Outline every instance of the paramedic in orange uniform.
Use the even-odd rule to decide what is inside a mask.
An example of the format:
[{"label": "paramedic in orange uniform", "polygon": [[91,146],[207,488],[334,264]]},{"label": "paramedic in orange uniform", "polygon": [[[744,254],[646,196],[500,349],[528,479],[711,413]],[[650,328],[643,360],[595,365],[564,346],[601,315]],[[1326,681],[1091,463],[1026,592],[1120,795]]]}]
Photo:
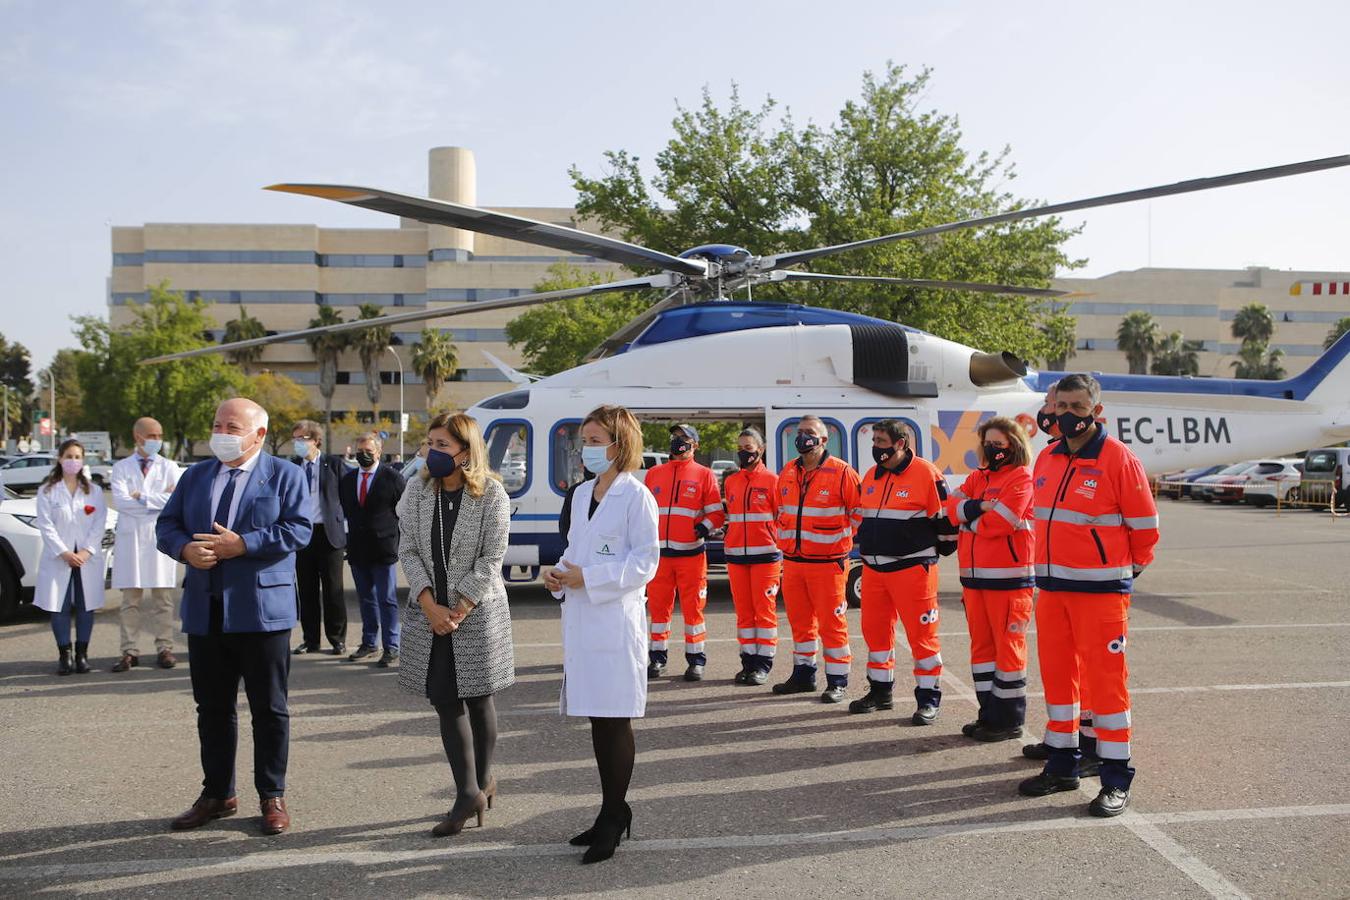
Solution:
[{"label": "paramedic in orange uniform", "polygon": [[789,462],[778,476],[777,542],[784,556],[782,590],[784,605],[793,631],[794,667],[789,679],[772,687],[775,694],[811,693],[817,689],[817,650],[823,649],[827,686],[821,697],[822,702],[840,703],[846,692],[851,661],[845,612],[847,608],[845,594],[849,559],[860,518],[860,478],[854,469],[827,451],[828,428],[820,418],[808,415],[799,420],[795,442],[799,457]]},{"label": "paramedic in orange uniform", "polygon": [[897,618],[902,623],[912,655],[916,708],[910,719],[914,725],[932,725],[938,718],[941,699],[940,679],[942,664],[938,634],[938,558],[954,551],[956,528],[947,520],[944,505],[948,495],[945,480],[937,467],[915,454],[913,438],[907,425],[888,418],[872,425],[872,455],[876,463],[862,479],[859,548],[865,569],[862,578],[862,627],[868,650],[868,694],[849,705],[853,714],[892,708],[895,673],[895,629]]},{"label": "paramedic in orange uniform", "polygon": [[1038,654],[1049,719],[1046,740],[1051,752],[1042,773],[1019,784],[1019,792],[1030,797],[1078,788],[1080,680],[1090,685],[1096,749],[1100,762],[1101,791],[1088,807],[1092,816],[1116,816],[1127,809],[1134,770],[1131,766],[1131,711],[1127,680],[1128,612],[1133,581],[1152,560],[1159,535],[1157,510],[1143,466],[1133,453],[1098,421],[1102,413],[1100,384],[1089,375],[1068,375],[1057,384],[1056,406],[1062,439],[1040,452],[1034,471],[1036,536],[1035,565],[1039,597],[1035,614],[1038,637]]},{"label": "paramedic in orange uniform", "polygon": [[701,681],[706,663],[704,610],[707,594],[707,567],[704,539],[723,525],[724,513],[714,473],[692,459],[699,445],[697,432],[690,424],[671,427],[670,460],[647,471],[644,481],[657,502],[659,516],[660,562],[656,575],[647,586],[648,609],[651,620],[648,675],[650,679],[661,677],[668,663],[668,646],[675,600],[678,594],[684,626],[685,681]]},{"label": "paramedic in orange uniform", "polygon": [[758,430],[746,427],[738,437],[738,458],[740,469],[726,476],[723,493],[726,511],[725,558],[735,610],[742,668],[734,680],[739,685],[764,685],[771,670],[777,649],[777,624],[776,603],[782,572],[781,553],[777,547],[775,527],[778,507],[777,476],[764,465],[765,440]]}]

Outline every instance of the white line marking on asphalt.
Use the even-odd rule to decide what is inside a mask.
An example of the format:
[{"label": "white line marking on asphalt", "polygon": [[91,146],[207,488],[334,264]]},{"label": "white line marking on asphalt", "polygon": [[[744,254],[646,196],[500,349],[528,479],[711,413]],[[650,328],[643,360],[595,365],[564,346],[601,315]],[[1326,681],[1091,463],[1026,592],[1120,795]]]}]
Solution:
[{"label": "white line marking on asphalt", "polygon": [[[514,845],[500,842],[399,851],[344,851],[313,849],[209,857],[147,858],[85,863],[55,863],[0,867],[0,881],[10,881],[133,876],[162,872],[179,881],[210,874],[333,865],[382,866],[404,863],[418,864],[417,871],[434,864],[430,860],[514,857],[573,856],[580,851],[558,844]],[[1126,819],[1093,819],[1074,816],[1042,820],[883,827],[824,832],[727,835],[624,841],[624,852],[649,852],[662,853],[808,845],[880,843],[1006,833],[1027,833],[1121,827]],[[1170,813],[1134,813],[1131,817],[1149,829],[1171,824],[1350,816],[1350,803],[1285,807],[1186,811]]]}]

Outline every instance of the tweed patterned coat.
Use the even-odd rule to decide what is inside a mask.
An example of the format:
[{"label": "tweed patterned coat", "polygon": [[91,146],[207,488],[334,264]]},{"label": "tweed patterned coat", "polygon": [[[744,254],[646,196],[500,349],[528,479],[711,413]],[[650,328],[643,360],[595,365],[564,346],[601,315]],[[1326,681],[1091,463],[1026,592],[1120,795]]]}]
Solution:
[{"label": "tweed patterned coat", "polygon": [[[478,605],[463,621],[452,637],[458,696],[462,698],[489,695],[511,685],[514,680],[513,634],[502,568],[509,537],[510,502],[500,481],[488,479],[482,497],[474,498],[465,489],[447,556],[451,601],[463,594]],[[412,477],[398,505],[400,531],[399,558],[409,589],[408,600],[403,609],[399,682],[403,689],[424,697],[433,633],[417,598],[425,588],[433,588],[434,560],[431,539],[437,492],[435,481]]]}]

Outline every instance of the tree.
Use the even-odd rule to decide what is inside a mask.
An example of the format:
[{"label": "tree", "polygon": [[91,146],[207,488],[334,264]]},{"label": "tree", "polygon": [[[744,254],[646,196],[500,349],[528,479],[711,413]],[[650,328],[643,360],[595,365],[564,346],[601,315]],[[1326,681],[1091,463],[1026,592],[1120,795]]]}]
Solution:
[{"label": "tree", "polygon": [[452,341],[451,335],[429,326],[421,332],[419,343],[414,346],[411,361],[412,370],[423,380],[426,398],[426,409],[429,413],[436,406],[436,399],[445,381],[450,379],[456,372],[458,367],[457,347]]},{"label": "tree", "polygon": [[1173,331],[1156,341],[1151,369],[1152,374],[1178,376],[1186,375],[1195,376],[1199,374],[1199,363],[1198,354],[1203,348],[1202,342],[1186,340],[1182,331]]},{"label": "tree", "polygon": [[316,419],[320,414],[311,403],[304,387],[284,375],[265,370],[259,374],[248,379],[240,394],[258,403],[269,413],[269,431],[267,437],[269,452],[279,456],[283,443],[290,441],[295,422],[305,419]]},{"label": "tree", "polygon": [[0,414],[7,418],[11,437],[19,436],[25,429],[30,405],[28,401],[35,389],[31,378],[31,361],[28,349],[19,342],[11,343],[0,334],[0,383],[8,388],[8,402],[6,407],[0,410]]},{"label": "tree", "polygon": [[[379,419],[382,391],[382,384],[380,376],[380,361],[392,338],[392,330],[387,326],[373,326],[354,333],[351,343],[358,353],[364,375],[366,395],[372,406],[376,420]],[[382,311],[378,305],[372,303],[360,304],[358,318],[362,320],[374,319],[382,316]]]},{"label": "tree", "polygon": [[1047,313],[1038,327],[1044,335],[1046,346],[1044,359],[1047,368],[1053,371],[1064,371],[1067,367],[1067,361],[1076,355],[1076,318],[1068,312],[1067,308],[1059,307]]},{"label": "tree", "polygon": [[1284,378],[1287,373],[1281,362],[1285,353],[1279,348],[1269,349],[1266,344],[1244,342],[1237,359],[1230,364],[1236,369],[1235,374],[1237,378],[1268,380],[1279,380]]},{"label": "tree", "polygon": [[48,367],[49,371],[55,374],[56,386],[56,415],[58,424],[64,424],[79,430],[104,430],[99,423],[89,421],[83,409],[83,392],[79,376],[79,362],[82,351],[70,348],[64,348],[57,351]]},{"label": "tree", "polygon": [[[860,98],[847,102],[831,124],[799,128],[768,99],[757,111],[745,107],[734,89],[725,110],[705,91],[698,109],[678,108],[671,140],[655,159],[656,173],[649,186],[636,157],[622,150],[606,153],[609,174],[591,179],[574,166],[570,174],[578,193],[577,214],[632,241],[671,252],[712,241],[732,243],[765,254],[844,242],[1005,211],[1027,204],[998,187],[1016,175],[1007,152],[967,154],[956,118],[919,108],[931,75],[925,70],[910,78],[903,67],[890,64],[880,76],[865,74]],[[1045,287],[1058,268],[1076,267],[1060,248],[1077,230],[1062,228],[1057,218],[1047,217],[985,229],[953,231],[933,240],[896,242],[820,259],[811,267],[820,272],[982,281]],[[889,286],[812,284],[755,287],[755,297],[811,302],[899,321],[975,346],[1010,350],[1025,359],[1049,356],[1046,333],[1037,327],[1046,314],[1032,298]]]},{"label": "tree", "polygon": [[151,288],[149,300],[131,309],[135,321],[116,330],[98,316],[76,317],[76,333],[83,349],[77,360],[85,420],[111,433],[115,447],[129,441],[133,421],[142,416],[153,416],[162,423],[166,437],[175,447],[175,455],[183,455],[195,440],[208,436],[218,402],[236,394],[243,381],[237,369],[215,354],[149,366],[141,365],[143,359],[208,346],[207,334],[212,324],[202,301],[187,301],[165,282]]},{"label": "tree", "polygon": [[[324,412],[326,427],[325,444],[331,444],[332,401],[336,386],[337,366],[342,352],[350,346],[351,341],[350,332],[314,334],[305,340],[319,365],[319,392],[325,403]],[[322,305],[318,309],[318,315],[309,321],[308,328],[318,328],[337,324],[343,321],[341,314],[330,306]]]},{"label": "tree", "polygon": [[[246,308],[241,305],[239,318],[226,322],[222,343],[231,343],[265,337],[268,331],[260,320],[248,314]],[[249,367],[261,358],[264,349],[261,345],[228,352],[226,356],[232,363],[241,367],[246,375],[249,374]]]},{"label": "tree", "polygon": [[1327,350],[1343,335],[1350,331],[1350,317],[1341,317],[1333,326],[1329,331],[1323,343],[1323,349]]},{"label": "tree", "polygon": [[1158,324],[1150,313],[1136,310],[1126,315],[1117,330],[1117,348],[1126,354],[1129,374],[1144,374],[1148,372],[1149,357],[1153,353],[1158,337]]},{"label": "tree", "polygon": [[[579,365],[593,349],[645,309],[649,301],[636,295],[621,293],[588,298],[576,298],[530,308],[509,322],[506,328],[509,344],[521,347],[527,370],[540,375],[550,375]],[[598,273],[588,272],[568,263],[557,263],[549,267],[547,276],[533,287],[536,292],[570,289],[600,283],[604,280]]]},{"label": "tree", "polygon": [[1263,346],[1269,343],[1275,332],[1274,318],[1269,308],[1259,303],[1251,303],[1242,307],[1236,312],[1231,328],[1232,334],[1244,344],[1258,344]]}]

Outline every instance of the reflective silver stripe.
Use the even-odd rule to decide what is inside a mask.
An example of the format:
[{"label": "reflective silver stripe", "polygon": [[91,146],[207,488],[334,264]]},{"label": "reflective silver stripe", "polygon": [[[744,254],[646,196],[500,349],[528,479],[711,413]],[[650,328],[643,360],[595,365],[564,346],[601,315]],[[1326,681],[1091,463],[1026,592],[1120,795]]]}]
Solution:
[{"label": "reflective silver stripe", "polygon": [[775,545],[767,545],[763,546],[731,547],[724,547],[724,553],[729,556],[738,556],[761,555],[775,553],[779,550]]},{"label": "reflective silver stripe", "polygon": [[850,653],[850,648],[846,645],[841,647],[826,647],[823,652],[826,659],[843,659],[849,657]]},{"label": "reflective silver stripe", "polygon": [[1000,501],[996,501],[993,505],[992,512],[996,512],[1010,524],[1016,526],[1022,521],[1012,510]]},{"label": "reflective silver stripe", "polygon": [[693,642],[686,641],[684,650],[687,654],[702,653],[705,651],[705,644],[703,641]]},{"label": "reflective silver stripe", "polygon": [[795,536],[795,532],[791,530],[778,529],[776,533],[777,540],[792,540]]},{"label": "reflective silver stripe", "polygon": [[995,698],[1004,699],[1011,699],[1026,696],[1026,687],[1010,688],[1005,688],[995,685],[991,685],[992,693]]},{"label": "reflective silver stripe", "polygon": [[[813,543],[828,544],[838,542],[841,538],[845,538],[849,536],[849,531],[842,531],[832,534],[819,534],[811,532],[803,531],[801,535],[801,539],[806,542]],[[788,538],[794,537],[790,532]]]},{"label": "reflective silver stripe", "polygon": [[932,546],[913,552],[902,557],[880,556],[875,556],[863,555],[861,558],[867,563],[871,565],[885,565],[901,561],[901,560],[914,558],[929,557],[937,554],[936,548]]},{"label": "reflective silver stripe", "polygon": [[898,509],[876,508],[861,508],[862,518],[900,520],[929,517],[926,509]]},{"label": "reflective silver stripe", "polygon": [[963,502],[956,505],[955,509],[958,521],[962,523],[965,523],[969,521],[965,511],[965,504]]},{"label": "reflective silver stripe", "polygon": [[1023,520],[1018,523],[1016,530],[1023,531],[1034,531],[1035,527],[1033,521],[1029,520]]},{"label": "reflective silver stripe", "polygon": [[1131,727],[1131,712],[1127,710],[1123,712],[1111,714],[1099,714],[1094,717],[1093,724],[1098,729],[1116,730],[1127,729]]},{"label": "reflective silver stripe", "polygon": [[954,542],[958,540],[957,535],[953,534],[940,534],[937,539],[941,542]]},{"label": "reflective silver stripe", "polygon": [[676,516],[694,518],[699,514],[698,511],[677,507],[662,507],[657,509],[660,515]]},{"label": "reflective silver stripe", "polygon": [[814,641],[809,642],[794,643],[794,651],[801,653],[807,653],[814,654],[818,649],[818,642]]},{"label": "reflective silver stripe", "polygon": [[706,517],[700,520],[699,524],[701,524],[710,532],[714,531],[718,528],[711,518]]},{"label": "reflective silver stripe", "polygon": [[738,637],[742,640],[753,640],[756,636],[756,629],[752,628],[740,628],[738,631]]},{"label": "reflective silver stripe", "polygon": [[1159,529],[1159,517],[1155,515],[1146,517],[1126,517],[1124,520],[1125,525],[1130,529],[1134,530]]},{"label": "reflective silver stripe", "polygon": [[649,649],[654,650],[659,650],[663,651],[668,649],[668,641],[664,640],[651,640],[649,643]]},{"label": "reflective silver stripe", "polygon": [[886,683],[893,683],[895,679],[895,673],[894,669],[869,669],[867,674],[870,679],[877,682]]},{"label": "reflective silver stripe", "polygon": [[1120,526],[1124,520],[1120,514],[1106,514],[1095,516],[1080,512],[1064,509],[1055,509],[1044,507],[1037,507],[1034,511],[1035,518],[1040,521],[1055,522],[1093,526]]},{"label": "reflective silver stripe", "polygon": [[684,625],[684,633],[688,636],[693,636],[703,634],[706,632],[706,624],[702,623],[694,625]]},{"label": "reflective silver stripe", "polygon": [[825,665],[825,670],[827,675],[848,675],[850,672],[850,665],[846,663],[829,662],[827,661]]},{"label": "reflective silver stripe", "polygon": [[727,519],[728,523],[769,522],[775,521],[772,513],[744,513],[742,514],[728,514]]},{"label": "reflective silver stripe", "polygon": [[797,515],[801,518],[816,517],[843,516],[848,512],[843,506],[838,507],[803,507]]},{"label": "reflective silver stripe", "polygon": [[965,495],[959,488],[954,490],[950,493],[951,497],[962,500],[971,499]]},{"label": "reflective silver stripe", "polygon": [[809,655],[795,654],[794,652],[793,659],[794,665],[800,665],[814,668],[816,667],[816,663],[814,655]]},{"label": "reflective silver stripe", "polygon": [[667,540],[663,543],[670,549],[683,550],[691,550],[700,548],[704,546],[704,541],[701,539],[693,541],[681,541]]},{"label": "reflective silver stripe", "polygon": [[869,663],[884,664],[890,662],[894,659],[894,650],[889,651],[877,652],[869,652],[868,657]]},{"label": "reflective silver stripe", "polygon": [[939,682],[939,676],[920,675],[916,677],[916,685],[921,688],[930,689],[937,689]]},{"label": "reflective silver stripe", "polygon": [[651,622],[650,630],[653,635],[668,634],[670,630],[670,622]]},{"label": "reflective silver stripe", "polygon": [[758,645],[758,655],[771,658],[776,656],[777,647],[771,644],[769,645]]},{"label": "reflective silver stripe", "polygon": [[761,640],[777,640],[778,634],[778,628],[758,628],[756,636]]},{"label": "reflective silver stripe", "polygon": [[980,524],[983,519],[983,515],[969,524],[968,530],[971,534],[978,533]]},{"label": "reflective silver stripe", "polygon": [[1057,721],[1070,721],[1079,719],[1079,708],[1077,704],[1052,704],[1046,703],[1047,715],[1050,720]]},{"label": "reflective silver stripe", "polygon": [[1114,741],[1100,739],[1096,741],[1098,756],[1103,759],[1128,760],[1131,756],[1131,749],[1129,741]]},{"label": "reflective silver stripe", "polygon": [[977,692],[987,692],[992,691],[993,687],[992,682],[988,681],[976,681],[974,687]]},{"label": "reflective silver stripe", "polygon": [[929,657],[915,661],[915,668],[923,670],[930,670],[942,666],[942,658],[940,653]]},{"label": "reflective silver stripe", "polygon": [[986,567],[964,568],[960,569],[960,576],[970,578],[1006,579],[1032,577],[1035,573],[1032,565],[1011,567]]},{"label": "reflective silver stripe", "polygon": [[702,509],[702,513],[708,514],[721,511],[723,509],[722,504],[719,503],[715,504],[709,504]]},{"label": "reflective silver stripe", "polygon": [[1054,564],[1049,565],[1037,564],[1034,569],[1037,577],[1052,577],[1070,580],[1100,582],[1127,579],[1132,577],[1133,572],[1131,567],[1077,568]]},{"label": "reflective silver stripe", "polygon": [[1026,670],[1006,671],[999,670],[995,669],[995,678],[1004,681],[1009,681],[1024,680],[1026,677]]},{"label": "reflective silver stripe", "polygon": [[983,663],[971,663],[971,669],[973,673],[985,673],[998,671],[996,669],[996,663],[992,662],[987,662]]},{"label": "reflective silver stripe", "polygon": [[1079,747],[1079,736],[1076,731],[1067,733],[1046,730],[1044,742],[1047,746],[1058,749],[1072,749]]}]

